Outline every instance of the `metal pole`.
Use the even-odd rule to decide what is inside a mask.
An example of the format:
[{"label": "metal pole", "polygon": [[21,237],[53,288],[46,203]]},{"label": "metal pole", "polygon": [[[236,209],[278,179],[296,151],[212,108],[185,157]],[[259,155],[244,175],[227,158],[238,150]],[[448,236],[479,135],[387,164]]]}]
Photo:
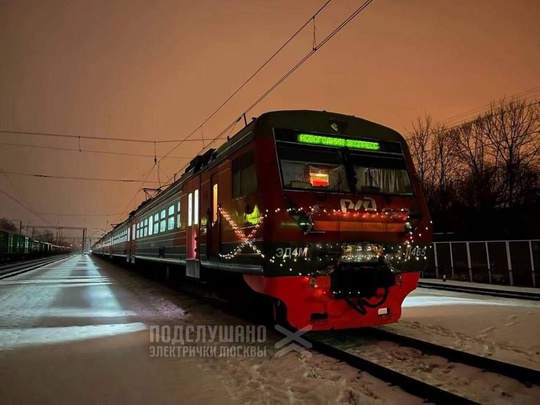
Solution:
[{"label": "metal pole", "polygon": [[454,266],[453,257],[452,246],[452,242],[449,242],[450,261],[451,267],[451,273],[453,279],[454,277]]},{"label": "metal pole", "polygon": [[472,268],[471,263],[470,249],[469,242],[466,242],[466,248],[468,265],[469,279],[470,282],[473,282]]},{"label": "metal pole", "polygon": [[491,285],[492,281],[492,275],[491,271],[490,260],[488,243],[486,240],[485,245],[487,262],[488,274],[489,282]]},{"label": "metal pole", "polygon": [[437,243],[435,242],[433,243],[434,255],[434,260],[436,276],[437,280],[439,277],[438,258],[437,255],[437,246],[436,248]]},{"label": "metal pole", "polygon": [[511,260],[511,256],[509,244],[509,241],[505,241],[506,250],[507,258],[508,269],[509,279],[510,285],[512,286],[514,285],[513,281],[513,277]]},{"label": "metal pole", "polygon": [[81,249],[81,254],[84,254],[85,249],[86,237],[87,228],[83,228],[82,236]]},{"label": "metal pole", "polygon": [[532,243],[533,242],[529,240],[529,249],[530,253],[531,269],[532,281],[533,287],[536,287],[536,281],[535,274],[534,261]]}]

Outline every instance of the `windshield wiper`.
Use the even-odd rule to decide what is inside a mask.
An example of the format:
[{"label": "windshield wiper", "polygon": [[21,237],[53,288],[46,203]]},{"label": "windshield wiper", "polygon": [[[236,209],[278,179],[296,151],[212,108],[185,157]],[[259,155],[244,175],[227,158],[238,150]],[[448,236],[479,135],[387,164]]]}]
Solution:
[{"label": "windshield wiper", "polygon": [[356,186],[357,180],[355,171],[350,161],[350,158],[349,149],[345,147],[341,149],[345,167],[346,175],[349,185],[351,193],[356,194],[357,190]]},{"label": "windshield wiper", "polygon": [[371,171],[371,168],[367,167],[364,172],[367,173],[370,181],[370,187],[374,186],[374,180],[373,175]]}]

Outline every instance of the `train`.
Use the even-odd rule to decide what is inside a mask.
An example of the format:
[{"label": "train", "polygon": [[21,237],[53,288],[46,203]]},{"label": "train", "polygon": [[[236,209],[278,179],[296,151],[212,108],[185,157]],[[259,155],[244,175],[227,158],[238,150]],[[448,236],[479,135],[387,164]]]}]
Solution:
[{"label": "train", "polygon": [[245,291],[270,299],[273,320],[297,329],[328,330],[377,326],[399,321],[403,299],[415,288],[432,252],[433,227],[419,177],[416,173],[406,141],[399,133],[387,127],[358,117],[325,111],[291,110],[267,112],[253,119],[221,145],[193,158],[180,178],[152,198],[146,200],[93,246],[91,253],[135,265],[145,265],[151,268],[166,268],[167,275],[221,291],[224,296],[240,298]]},{"label": "train", "polygon": [[39,241],[27,236],[4,230],[0,230],[0,263],[10,262],[12,261],[36,258],[57,254],[67,253],[71,252],[71,248],[63,246],[56,245],[46,242]]}]

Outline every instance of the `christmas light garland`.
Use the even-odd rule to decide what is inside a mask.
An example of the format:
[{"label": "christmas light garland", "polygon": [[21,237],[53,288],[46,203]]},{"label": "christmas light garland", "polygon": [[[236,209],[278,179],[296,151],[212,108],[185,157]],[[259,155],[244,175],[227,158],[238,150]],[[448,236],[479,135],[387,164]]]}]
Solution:
[{"label": "christmas light garland", "polygon": [[220,257],[227,259],[232,259],[242,252],[242,251],[245,246],[249,246],[254,252],[258,254],[263,258],[265,257],[263,253],[253,244],[252,239],[254,238],[255,234],[264,220],[267,216],[267,213],[262,217],[258,224],[257,223],[247,237],[244,233],[231,217],[223,208],[219,207],[218,210],[231,226],[236,235],[240,238],[241,242],[232,252],[225,254],[219,254]]}]

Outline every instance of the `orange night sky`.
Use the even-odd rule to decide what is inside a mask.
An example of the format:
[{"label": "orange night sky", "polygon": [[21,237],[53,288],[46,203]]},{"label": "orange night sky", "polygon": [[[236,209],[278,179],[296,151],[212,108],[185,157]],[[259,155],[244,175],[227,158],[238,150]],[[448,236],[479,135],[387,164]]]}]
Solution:
[{"label": "orange night sky", "polygon": [[[325,0],[199,0],[0,0],[0,130],[54,133],[149,140],[181,140],[191,133],[321,6]],[[461,121],[453,116],[479,109],[494,100],[530,91],[526,97],[540,97],[540,2],[536,0],[451,0],[376,0],[250,113],[248,118],[269,110],[290,109],[326,110],[359,116],[388,126],[404,133],[418,116],[428,113],[436,120],[455,124]],[[0,171],[79,177],[138,179],[153,168],[154,145],[88,140],[49,137],[0,133]],[[91,228],[88,233],[97,237],[109,223],[119,222],[145,198],[142,191],[130,202],[142,184],[39,178],[0,173],[0,189],[39,213],[48,223]],[[182,169],[203,146],[201,136],[212,139],[313,48],[313,27],[311,23],[272,63],[193,136],[153,170],[145,187],[154,187]],[[334,0],[316,18],[316,40],[320,41],[364,2],[356,0]],[[46,222],[0,193],[0,216],[39,226]],[[176,143],[157,144],[157,156],[165,155]],[[87,150],[149,155],[145,157],[81,152]],[[20,146],[13,144],[75,149],[71,151]]]}]

